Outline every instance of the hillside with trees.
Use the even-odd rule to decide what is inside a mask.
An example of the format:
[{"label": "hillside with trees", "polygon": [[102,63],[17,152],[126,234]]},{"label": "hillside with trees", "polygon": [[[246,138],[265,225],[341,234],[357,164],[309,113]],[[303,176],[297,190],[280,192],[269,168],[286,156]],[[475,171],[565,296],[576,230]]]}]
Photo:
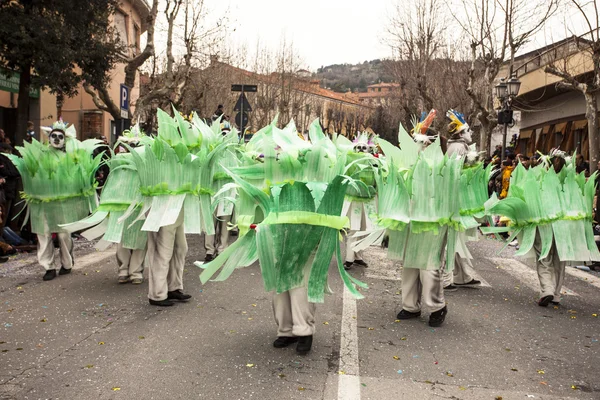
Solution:
[{"label": "hillside with trees", "polygon": [[394,81],[393,76],[388,73],[384,60],[377,59],[357,64],[337,64],[320,67],[312,77],[321,81],[321,86],[337,92],[344,93],[349,91],[356,92],[366,92],[368,85],[381,82],[390,82]]}]

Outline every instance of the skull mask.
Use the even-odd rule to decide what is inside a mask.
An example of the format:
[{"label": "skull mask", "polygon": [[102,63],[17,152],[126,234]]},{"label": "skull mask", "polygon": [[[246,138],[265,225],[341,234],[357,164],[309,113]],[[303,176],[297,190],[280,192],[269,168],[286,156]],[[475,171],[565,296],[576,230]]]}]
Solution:
[{"label": "skull mask", "polygon": [[461,133],[461,138],[468,144],[470,144],[472,141],[472,132],[469,127],[462,132]]},{"label": "skull mask", "polygon": [[50,146],[56,149],[60,149],[61,150],[64,148],[65,144],[65,133],[59,130],[54,130],[50,133],[49,140]]},{"label": "skull mask", "polygon": [[368,153],[369,151],[369,146],[366,144],[360,143],[354,146],[354,148],[355,152],[360,153]]}]

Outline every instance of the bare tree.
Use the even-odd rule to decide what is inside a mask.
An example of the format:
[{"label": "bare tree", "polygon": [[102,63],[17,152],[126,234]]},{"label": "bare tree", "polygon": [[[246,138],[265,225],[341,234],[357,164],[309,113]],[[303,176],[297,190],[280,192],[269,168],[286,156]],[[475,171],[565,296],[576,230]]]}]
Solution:
[{"label": "bare tree", "polygon": [[[146,19],[145,23],[147,27],[147,38],[146,45],[143,51],[138,54],[135,53],[135,48],[130,49],[131,57],[126,54],[122,54],[122,60],[125,64],[125,79],[124,84],[129,87],[134,87],[139,68],[150,58],[154,56],[155,52],[154,40],[155,24],[158,11],[158,4],[159,0],[153,0],[151,10]],[[107,86],[99,86],[93,87],[88,84],[84,84],[84,90],[91,95],[94,103],[98,109],[108,112],[116,120],[121,118],[120,108],[111,96]]]},{"label": "bare tree", "polygon": [[[497,0],[493,2],[486,0],[461,0],[462,12],[452,14],[457,16],[454,20],[468,36],[470,43],[471,60],[467,90],[472,102],[472,117],[477,119],[481,125],[480,138],[480,146],[483,151],[489,152],[490,148],[491,133],[497,125],[497,116],[494,105],[493,90],[496,78],[504,62],[508,60],[509,64],[508,73],[510,78],[514,69],[515,55],[547,21],[557,11],[560,0],[546,0],[542,2],[533,2],[529,0]],[[471,16],[464,20],[464,15]]]},{"label": "bare tree", "polygon": [[598,162],[600,158],[600,149],[598,137],[598,110],[597,99],[600,92],[600,17],[598,0],[590,0],[585,2],[577,0],[568,0],[578,10],[585,22],[589,32],[581,37],[574,37],[574,41],[582,61],[586,65],[582,68],[585,72],[591,69],[591,73],[576,72],[580,68],[576,68],[571,57],[565,57],[560,64],[556,62],[544,68],[546,72],[562,78],[562,81],[557,84],[560,88],[581,92],[585,98],[586,106],[586,118],[588,123],[589,156],[590,172],[596,171]]}]

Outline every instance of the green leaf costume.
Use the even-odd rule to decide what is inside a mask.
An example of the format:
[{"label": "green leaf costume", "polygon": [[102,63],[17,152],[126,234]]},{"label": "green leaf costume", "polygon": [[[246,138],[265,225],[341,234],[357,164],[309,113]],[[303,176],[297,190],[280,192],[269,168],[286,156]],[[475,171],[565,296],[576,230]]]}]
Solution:
[{"label": "green leaf costume", "polygon": [[309,302],[323,302],[325,293],[330,291],[326,281],[332,256],[336,255],[338,270],[347,288],[358,298],[362,297],[353,284],[367,286],[348,275],[343,268],[340,251],[340,232],[348,223],[348,218],[340,216],[347,186],[354,181],[345,175],[346,153],[339,150],[331,140],[323,133],[317,119],[310,127],[310,142],[305,141],[298,136],[292,124],[281,130],[274,126],[276,122],[256,133],[248,144],[240,166],[228,171],[238,188],[239,197],[236,202],[237,223],[240,229],[240,237],[213,261],[206,264],[196,261],[196,265],[204,269],[199,278],[205,283],[221,270],[215,280],[220,281],[230,276],[236,268],[247,266],[259,259],[265,290],[280,293],[299,287],[307,287]]},{"label": "green leaf costume", "polygon": [[92,153],[99,144],[99,140],[87,140],[82,142],[72,137],[66,137],[65,151],[58,150],[41,143],[34,139],[31,143],[24,143],[24,147],[16,147],[22,157],[14,155],[8,155],[21,174],[24,190],[21,194],[27,205],[27,214],[30,219],[33,233],[44,235],[66,231],[60,226],[86,218],[97,207],[95,172],[101,162],[102,153],[93,158]]}]

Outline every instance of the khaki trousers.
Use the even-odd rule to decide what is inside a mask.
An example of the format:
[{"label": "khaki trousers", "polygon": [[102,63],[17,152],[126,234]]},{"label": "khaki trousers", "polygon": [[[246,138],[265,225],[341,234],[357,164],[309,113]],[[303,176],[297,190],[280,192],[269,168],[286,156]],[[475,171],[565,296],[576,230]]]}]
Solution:
[{"label": "khaki trousers", "polygon": [[469,282],[474,279],[472,272],[474,271],[472,264],[470,259],[460,257],[457,252],[455,255],[455,261],[454,268],[453,272],[443,272],[443,286],[446,287],[454,283],[460,284],[464,284]]},{"label": "khaki trousers", "polygon": [[277,337],[306,336],[314,335],[315,330],[315,316],[316,304],[308,302],[307,287],[300,287],[273,296],[273,307],[275,320],[278,326]]},{"label": "khaki trousers", "polygon": [[445,307],[445,301],[443,289],[442,274],[442,270],[426,270],[404,267],[402,273],[402,281],[401,285],[402,291],[402,308],[407,311],[412,312],[420,312],[422,303],[433,312],[440,310]]},{"label": "khaki trousers", "polygon": [[350,230],[347,235],[346,238],[346,256],[345,261],[349,262],[353,262],[356,260],[362,260],[362,251],[356,252],[352,249],[352,245],[360,238],[353,238],[352,235],[359,231],[354,231]]},{"label": "khaki trousers", "polygon": [[541,289],[540,298],[546,296],[553,295],[553,302],[560,302],[561,298],[560,292],[563,284],[565,272],[566,263],[560,261],[555,242],[552,243],[552,247],[547,257],[540,260],[539,259],[541,252],[542,245],[540,236],[538,231],[533,246],[536,256],[536,267]]},{"label": "khaki trousers", "polygon": [[215,249],[217,253],[223,252],[228,246],[229,235],[228,224],[231,219],[231,215],[225,216],[213,217],[214,224],[215,230],[215,235],[205,235],[205,244],[206,254],[215,255]]},{"label": "khaki trousers", "polygon": [[[46,270],[55,269],[54,261],[55,251],[51,232],[50,234],[44,235],[37,234],[38,243],[37,249],[38,263]],[[66,269],[70,269],[74,266],[73,249],[73,242],[70,233],[58,233],[59,250],[61,263],[61,266]]]},{"label": "khaki trousers", "polygon": [[120,242],[117,247],[116,256],[118,268],[118,276],[130,277],[132,279],[143,279],[144,262],[146,254],[146,249],[135,249],[135,250],[124,248]]},{"label": "khaki trousers", "polygon": [[146,262],[148,268],[149,290],[148,299],[159,301],[167,299],[168,291],[173,291],[183,289],[182,277],[188,248],[184,230],[183,217],[183,211],[181,211],[177,221],[171,225],[161,227],[158,232],[148,232],[148,242]]}]

